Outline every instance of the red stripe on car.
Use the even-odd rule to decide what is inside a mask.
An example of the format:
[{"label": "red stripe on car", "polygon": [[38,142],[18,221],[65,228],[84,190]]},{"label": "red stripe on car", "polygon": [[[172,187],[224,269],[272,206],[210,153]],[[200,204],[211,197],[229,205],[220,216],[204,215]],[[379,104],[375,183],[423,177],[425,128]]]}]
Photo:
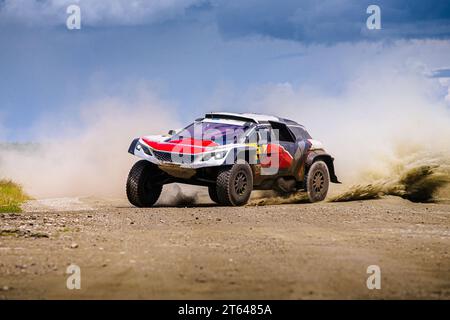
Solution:
[{"label": "red stripe on car", "polygon": [[[294,158],[290,154],[283,146],[276,144],[268,144],[265,154],[260,154],[260,162],[262,167],[276,167],[280,169],[286,169],[290,167]],[[278,160],[278,163],[274,162]]]},{"label": "red stripe on car", "polygon": [[175,140],[164,142],[153,141],[146,138],[141,138],[145,143],[153,149],[160,151],[170,152],[184,154],[195,154],[202,153],[208,150],[207,147],[213,147],[219,145],[214,142],[209,140],[199,140],[190,138],[186,138],[181,140]]}]

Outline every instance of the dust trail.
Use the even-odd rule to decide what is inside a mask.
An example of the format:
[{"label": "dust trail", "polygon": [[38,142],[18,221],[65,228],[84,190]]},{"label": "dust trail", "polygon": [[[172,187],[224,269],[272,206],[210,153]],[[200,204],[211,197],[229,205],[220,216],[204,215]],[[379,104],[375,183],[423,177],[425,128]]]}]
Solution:
[{"label": "dust trail", "polygon": [[323,142],[326,149],[335,159],[336,173],[343,186],[331,185],[330,196],[342,187],[351,188],[340,199],[363,199],[376,197],[382,194],[396,194],[415,201],[427,201],[448,189],[445,176],[450,156],[450,106],[445,99],[447,88],[436,79],[429,78],[406,65],[388,64],[382,59],[360,67],[352,77],[352,81],[343,84],[339,94],[331,93],[324,88],[284,83],[264,86],[258,90],[245,101],[254,111],[279,115],[296,120],[305,125],[314,138]]},{"label": "dust trail", "polygon": [[[440,191],[449,187],[450,179],[450,158],[444,154],[439,154],[419,153],[391,164],[391,169],[385,173],[385,176],[372,181],[371,183],[354,185],[344,192],[338,195],[331,197],[330,201],[337,202],[372,199],[376,199],[386,195],[390,195],[399,196],[414,202],[426,202],[440,200],[439,195]],[[367,173],[367,176],[373,176],[374,174]]]},{"label": "dust trail", "polygon": [[[449,190],[450,182],[450,158],[443,154],[418,153],[411,155],[407,158],[398,159],[390,164],[390,170],[382,172],[367,171],[362,174],[366,177],[361,180],[375,180],[365,183],[352,185],[345,191],[333,196],[329,197],[328,201],[333,202],[344,202],[362,200],[377,199],[387,195],[398,196],[414,202],[426,202],[444,200],[449,200],[441,197],[445,192]],[[255,193],[248,205],[253,206],[288,204],[308,203],[309,200],[306,192],[299,192],[287,195],[280,195],[272,191],[264,191]]]},{"label": "dust trail", "polygon": [[270,205],[291,204],[308,203],[309,199],[306,192],[299,192],[293,193],[286,195],[281,195],[273,191],[254,191],[250,200],[247,206],[261,206]]},{"label": "dust trail", "polygon": [[174,183],[174,184],[165,185],[162,193],[156,205],[165,206],[180,206],[178,207],[191,206],[197,204],[200,191],[194,186],[183,185],[183,186]]}]

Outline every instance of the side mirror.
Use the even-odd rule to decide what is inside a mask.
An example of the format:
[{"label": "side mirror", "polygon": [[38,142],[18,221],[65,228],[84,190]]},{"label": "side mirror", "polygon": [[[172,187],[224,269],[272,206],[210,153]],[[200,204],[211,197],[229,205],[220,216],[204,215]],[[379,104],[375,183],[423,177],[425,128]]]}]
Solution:
[{"label": "side mirror", "polygon": [[168,131],[169,136],[170,135],[172,135],[176,134],[176,130],[172,129]]}]

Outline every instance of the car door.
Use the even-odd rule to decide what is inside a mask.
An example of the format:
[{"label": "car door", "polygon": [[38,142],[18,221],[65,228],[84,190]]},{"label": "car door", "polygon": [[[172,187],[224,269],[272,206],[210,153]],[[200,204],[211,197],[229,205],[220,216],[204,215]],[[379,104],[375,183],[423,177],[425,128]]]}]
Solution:
[{"label": "car door", "polygon": [[296,139],[294,135],[288,127],[284,123],[276,122],[270,122],[271,127],[276,138],[281,146],[293,157],[294,157],[297,148]]},{"label": "car door", "polygon": [[259,148],[259,159],[262,167],[267,168],[271,168],[271,174],[277,174],[284,170],[288,170],[292,166],[293,158],[291,152],[295,150],[295,143],[291,137],[289,131],[285,131],[280,134],[278,128],[274,129],[270,124],[266,126],[262,126],[258,128]]}]

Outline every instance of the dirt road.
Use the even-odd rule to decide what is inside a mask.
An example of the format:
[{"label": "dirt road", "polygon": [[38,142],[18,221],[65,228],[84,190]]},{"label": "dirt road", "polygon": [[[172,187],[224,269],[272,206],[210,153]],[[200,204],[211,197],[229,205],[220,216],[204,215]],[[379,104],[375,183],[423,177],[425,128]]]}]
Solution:
[{"label": "dirt road", "polygon": [[[135,299],[188,299],[199,298],[214,299],[225,298],[242,299],[389,298],[450,298],[450,204],[415,204],[399,198],[387,198],[380,200],[344,203],[290,204],[254,207],[226,208],[206,204],[190,208],[163,207],[144,209],[131,208],[125,201],[108,201],[89,199],[69,199],[49,200],[29,205],[25,214],[1,214],[0,259],[0,298],[7,299],[21,298],[98,299],[126,298]],[[81,272],[81,290],[66,289],[66,268],[71,264],[79,265]],[[369,290],[366,285],[367,275],[366,270],[369,265],[378,265],[381,269],[381,290]]]}]

